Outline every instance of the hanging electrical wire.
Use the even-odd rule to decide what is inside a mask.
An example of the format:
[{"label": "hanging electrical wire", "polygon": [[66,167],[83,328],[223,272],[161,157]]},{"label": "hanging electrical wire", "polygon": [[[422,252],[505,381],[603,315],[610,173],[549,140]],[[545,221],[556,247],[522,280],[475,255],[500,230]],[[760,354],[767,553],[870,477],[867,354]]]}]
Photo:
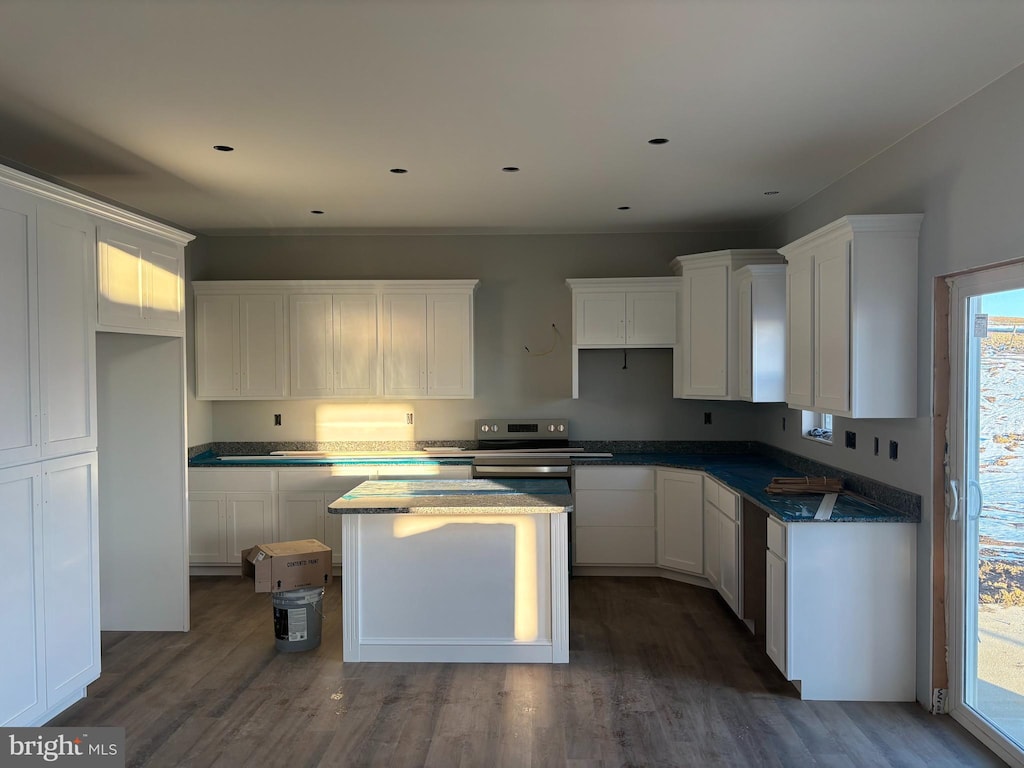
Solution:
[{"label": "hanging electrical wire", "polygon": [[549,348],[540,352],[532,352],[529,347],[524,345],[525,351],[531,356],[538,357],[545,356],[552,353],[557,347],[561,338],[561,334],[554,323],[551,324],[552,332],[552,340]]}]

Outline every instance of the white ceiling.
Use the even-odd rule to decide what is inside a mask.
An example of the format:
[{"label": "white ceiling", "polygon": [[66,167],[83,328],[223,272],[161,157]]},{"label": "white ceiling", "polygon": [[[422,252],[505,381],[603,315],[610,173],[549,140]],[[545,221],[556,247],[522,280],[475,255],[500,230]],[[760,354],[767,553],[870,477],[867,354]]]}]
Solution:
[{"label": "white ceiling", "polygon": [[[291,230],[359,231],[592,232],[752,228],[785,212],[1024,61],[1024,3],[1019,0],[194,0],[0,0],[0,157],[196,232]],[[235,146],[232,153],[215,152],[216,143]],[[657,136],[671,140],[660,147],[646,143]]]}]

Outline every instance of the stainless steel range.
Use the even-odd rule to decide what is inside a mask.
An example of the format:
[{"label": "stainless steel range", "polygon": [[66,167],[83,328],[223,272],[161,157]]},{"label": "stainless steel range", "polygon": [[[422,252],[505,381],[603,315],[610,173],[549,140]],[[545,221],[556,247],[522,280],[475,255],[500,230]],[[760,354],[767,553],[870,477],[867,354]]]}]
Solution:
[{"label": "stainless steel range", "polygon": [[511,420],[507,419],[482,419],[476,421],[476,431],[478,446],[472,467],[472,476],[476,478],[488,477],[523,478],[570,478],[571,456],[582,451],[569,448],[568,419]]}]

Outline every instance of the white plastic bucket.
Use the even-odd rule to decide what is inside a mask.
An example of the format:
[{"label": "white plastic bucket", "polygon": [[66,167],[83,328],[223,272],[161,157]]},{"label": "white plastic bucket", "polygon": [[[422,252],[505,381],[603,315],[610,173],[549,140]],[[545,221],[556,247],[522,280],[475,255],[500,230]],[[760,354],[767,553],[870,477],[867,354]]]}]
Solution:
[{"label": "white plastic bucket", "polygon": [[280,651],[293,652],[309,650],[319,646],[321,640],[324,587],[310,587],[280,592],[272,594],[276,648]]}]

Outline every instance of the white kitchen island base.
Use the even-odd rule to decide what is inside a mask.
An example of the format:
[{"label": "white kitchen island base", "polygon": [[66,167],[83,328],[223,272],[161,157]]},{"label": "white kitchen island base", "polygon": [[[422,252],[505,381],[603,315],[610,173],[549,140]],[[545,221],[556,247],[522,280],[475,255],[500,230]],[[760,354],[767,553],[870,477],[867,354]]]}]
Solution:
[{"label": "white kitchen island base", "polygon": [[[343,657],[345,662],[389,661],[433,662],[568,663],[568,516],[561,505],[554,512],[518,513],[520,509],[500,511],[475,505],[458,508],[458,502],[471,502],[470,496],[455,496],[451,508],[393,513],[356,513],[346,510],[342,519],[343,555],[342,599]],[[531,496],[527,505],[540,508],[536,501],[554,501],[554,497]]]}]

